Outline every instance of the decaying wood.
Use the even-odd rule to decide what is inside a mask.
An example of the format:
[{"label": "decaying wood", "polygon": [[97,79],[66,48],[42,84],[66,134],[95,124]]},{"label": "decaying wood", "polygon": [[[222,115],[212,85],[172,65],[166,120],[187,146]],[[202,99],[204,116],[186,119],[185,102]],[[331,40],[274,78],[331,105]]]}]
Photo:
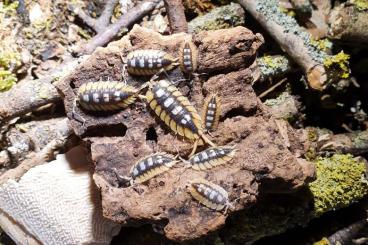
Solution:
[{"label": "decaying wood", "polygon": [[168,15],[168,17],[171,33],[188,32],[188,23],[187,23],[184,11],[184,6],[182,0],[164,0],[166,11]]},{"label": "decaying wood", "polygon": [[136,6],[129,10],[129,12],[120,17],[117,22],[106,27],[105,30],[99,33],[90,40],[87,44],[83,44],[80,48],[78,52],[82,54],[90,54],[98,47],[103,46],[110,42],[117,34],[125,28],[127,28],[135,23],[148,13],[152,11],[158,3],[158,0],[152,1],[147,1],[140,3]]},{"label": "decaying wood", "polygon": [[[299,27],[295,20],[280,12],[278,9],[277,1],[266,1],[240,0],[239,3],[260,23],[296,63],[302,67],[307,76],[309,84],[314,89],[322,90],[326,84],[327,80],[326,72],[323,63],[323,58],[326,54],[319,50],[315,50],[308,44],[309,40],[309,35]],[[276,12],[275,12],[268,7],[276,8]]]},{"label": "decaying wood", "polygon": [[[72,117],[75,94],[77,93],[76,89],[84,82],[108,79],[121,81],[125,79],[129,83],[134,84],[138,86],[148,79],[127,75],[123,79],[123,63],[121,56],[125,57],[129,51],[136,49],[157,49],[164,50],[177,58],[179,52],[178,48],[189,34],[180,33],[169,36],[163,36],[153,31],[135,25],[130,33],[119,41],[111,43],[108,49],[102,49],[92,54],[87,61],[66,77],[57,84],[65,98],[64,102],[68,116],[77,135],[83,135],[90,129],[98,127],[118,126],[117,125],[130,127],[136,113],[129,108],[112,114],[106,113],[101,116],[87,113],[79,108],[75,108],[75,113],[86,120],[84,124]],[[246,67],[254,62],[256,55],[256,51],[263,42],[263,37],[259,34],[254,35],[251,31],[243,27],[238,27],[234,28],[214,31],[203,32],[193,35],[193,39],[199,52],[197,73],[213,73],[226,72]],[[174,79],[183,79],[183,75],[178,67],[168,74],[176,75]],[[79,72],[82,68],[83,73]],[[92,67],[90,63],[94,64]]]},{"label": "decaying wood", "polygon": [[368,9],[364,10],[359,10],[354,4],[345,3],[333,9],[329,20],[330,26],[330,36],[335,39],[341,40],[352,46],[356,45],[357,43],[361,45],[368,44],[368,31],[367,33],[368,25]]}]

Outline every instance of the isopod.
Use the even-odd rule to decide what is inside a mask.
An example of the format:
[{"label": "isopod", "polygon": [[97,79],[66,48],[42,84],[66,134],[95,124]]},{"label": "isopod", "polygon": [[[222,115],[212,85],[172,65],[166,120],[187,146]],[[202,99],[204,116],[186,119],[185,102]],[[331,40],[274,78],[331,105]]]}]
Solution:
[{"label": "isopod", "polygon": [[162,173],[167,171],[178,162],[175,157],[167,153],[161,152],[149,155],[140,159],[135,163],[131,169],[131,175],[132,179],[131,183],[142,183]]},{"label": "isopod", "polygon": [[236,148],[229,146],[217,146],[219,147],[215,147],[209,148],[201,152],[197,153],[190,157],[188,161],[187,161],[193,169],[198,170],[207,170],[212,168],[226,163],[232,160],[236,152]]},{"label": "isopod", "polygon": [[205,130],[210,131],[212,131],[216,129],[218,125],[220,116],[221,105],[220,98],[215,94],[211,94],[211,95],[207,97],[205,101],[204,106],[202,113],[203,126]]},{"label": "isopod", "polygon": [[225,213],[228,208],[233,206],[229,203],[229,199],[227,191],[220,186],[210,182],[204,179],[195,179],[189,183],[188,188],[190,193],[198,202],[211,209],[219,211],[223,210],[225,207]]},{"label": "isopod", "polygon": [[100,81],[96,82],[88,82],[81,85],[78,90],[77,100],[81,107],[86,110],[97,111],[108,111],[115,110],[128,107],[130,104],[134,103],[137,97],[139,90],[133,87],[120,82],[112,81]]},{"label": "isopod", "polygon": [[137,75],[145,76],[150,75],[154,75],[163,70],[167,71],[173,69],[177,64],[177,59],[174,58],[169,54],[164,51],[151,49],[145,50],[137,50],[130,52],[127,56],[126,67],[127,65],[127,70],[130,74]]},{"label": "isopod", "polygon": [[189,40],[185,40],[182,44],[179,50],[179,62],[180,68],[182,72],[187,74],[191,74],[196,71],[197,67],[197,60],[198,52],[196,47],[193,42]]},{"label": "isopod", "polygon": [[156,82],[149,82],[149,88],[146,93],[145,97],[150,107],[155,113],[166,125],[170,127],[172,131],[190,140],[194,141],[193,149],[190,155],[194,155],[198,144],[201,139],[215,148],[216,145],[212,142],[204,135],[202,125],[201,119],[196,110],[185,96],[171,83],[167,80],[160,80]]}]

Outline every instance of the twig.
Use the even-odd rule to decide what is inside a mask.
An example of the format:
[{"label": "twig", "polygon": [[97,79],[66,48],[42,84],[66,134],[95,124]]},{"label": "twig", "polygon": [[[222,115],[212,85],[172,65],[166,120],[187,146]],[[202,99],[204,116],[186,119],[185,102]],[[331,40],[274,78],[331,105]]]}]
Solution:
[{"label": "twig", "polygon": [[106,27],[110,24],[110,20],[112,16],[115,7],[118,1],[119,0],[107,0],[104,9],[99,18],[95,19],[91,17],[87,14],[80,8],[72,5],[71,8],[73,12],[89,26],[94,29],[97,33],[104,31]]},{"label": "twig", "polygon": [[327,77],[325,69],[323,65],[323,61],[327,54],[313,46],[310,42],[310,35],[301,29],[300,27],[294,19],[281,12],[278,8],[277,1],[243,0],[239,0],[239,2],[269,33],[297,64],[301,66],[307,75],[309,84],[312,88],[320,90],[324,89],[327,81]]},{"label": "twig", "polygon": [[31,80],[25,80],[17,84],[10,90],[0,94],[0,125],[18,116],[21,116],[29,112],[31,112],[42,106],[46,105],[50,103],[54,103],[61,100],[61,97],[54,85],[51,83],[55,80],[59,79],[67,74],[68,72],[73,70],[83,58],[77,59],[66,56],[64,56],[64,62],[56,67],[56,68],[50,71],[50,75],[39,79]]},{"label": "twig", "polygon": [[94,37],[85,45],[83,45],[78,53],[91,54],[97,47],[106,45],[109,42],[124,28],[127,28],[133,24],[155,8],[159,1],[155,0],[156,1],[150,1],[144,2],[132,8],[129,12],[122,16],[120,18],[116,23],[112,24],[105,28],[105,30],[99,33]]},{"label": "twig", "polygon": [[182,0],[164,0],[165,6],[169,21],[171,32],[172,33],[176,33],[183,32],[187,33],[188,31],[188,24],[185,17],[184,8]]},{"label": "twig", "polygon": [[353,239],[364,226],[367,225],[367,221],[365,217],[363,219],[356,222],[340,230],[339,230],[327,238],[331,245],[332,244],[339,244],[344,245],[351,244],[352,239]]},{"label": "twig", "polygon": [[275,85],[272,86],[258,96],[260,98],[262,98],[266,96],[270,93],[274,91],[274,90],[288,80],[286,79],[288,78],[285,78],[283,79],[275,84]]},{"label": "twig", "polygon": [[15,85],[12,89],[6,92],[0,94],[0,122],[3,123],[13,118],[27,113],[32,111],[37,108],[47,104],[55,102],[61,99],[55,87],[46,79],[36,79],[38,80],[25,81]]}]

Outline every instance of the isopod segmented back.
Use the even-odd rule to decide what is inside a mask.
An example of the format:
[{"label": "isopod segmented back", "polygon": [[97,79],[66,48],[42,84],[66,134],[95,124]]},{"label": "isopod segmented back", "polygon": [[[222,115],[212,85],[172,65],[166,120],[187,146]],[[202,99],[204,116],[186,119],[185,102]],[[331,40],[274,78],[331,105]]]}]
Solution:
[{"label": "isopod segmented back", "polygon": [[197,58],[198,54],[197,49],[194,43],[189,40],[185,40],[181,46],[179,52],[179,61],[180,67],[182,72],[189,74],[195,72],[197,68]]},{"label": "isopod segmented back", "polygon": [[190,157],[188,161],[189,161],[191,167],[196,170],[207,170],[212,168],[226,163],[232,160],[237,150],[233,147],[227,146],[217,146],[219,147],[215,147],[209,148],[201,152],[195,154],[191,157]]},{"label": "isopod segmented back", "polygon": [[176,133],[180,135],[189,139],[194,140],[199,139],[203,131],[201,119],[196,110],[191,104],[187,98],[172,84],[167,80],[160,80],[160,81],[153,83],[151,88],[147,91],[146,96],[147,101],[150,107],[162,121],[172,129]]},{"label": "isopod segmented back", "polygon": [[207,131],[212,131],[216,129],[218,125],[221,111],[221,104],[220,99],[216,94],[212,94],[206,98],[202,114],[203,126]]},{"label": "isopod segmented back", "polygon": [[161,152],[144,157],[140,159],[135,163],[131,169],[132,183],[142,183],[162,173],[167,171],[174,165],[179,161],[175,161],[175,157],[167,153]]},{"label": "isopod segmented back", "polygon": [[139,90],[133,87],[120,82],[112,81],[100,81],[96,82],[88,82],[81,85],[78,90],[78,95],[77,99],[82,108],[86,110],[97,111],[107,111],[120,109],[128,107],[131,104],[135,102]]},{"label": "isopod segmented back", "polygon": [[227,191],[220,186],[210,182],[204,179],[196,179],[192,181],[189,184],[188,188],[190,193],[193,197],[195,199],[202,204],[209,208],[220,211],[221,210],[229,206],[229,200]]},{"label": "isopod segmented back", "polygon": [[178,59],[175,59],[170,55],[164,51],[151,49],[145,50],[137,50],[130,52],[127,56],[127,69],[130,74],[146,76],[147,75],[153,75],[157,73],[162,69],[169,70],[173,69],[176,64],[174,62]]},{"label": "isopod segmented back", "polygon": [[189,101],[172,83],[167,80],[161,80],[157,82],[150,82],[149,88],[146,94],[146,100],[150,107],[155,113],[166,125],[170,127],[172,131],[190,140],[194,140],[194,144],[193,149],[190,155],[193,155],[199,142],[203,139],[204,141],[212,146],[217,146],[212,142],[203,134],[202,121],[196,110]]}]

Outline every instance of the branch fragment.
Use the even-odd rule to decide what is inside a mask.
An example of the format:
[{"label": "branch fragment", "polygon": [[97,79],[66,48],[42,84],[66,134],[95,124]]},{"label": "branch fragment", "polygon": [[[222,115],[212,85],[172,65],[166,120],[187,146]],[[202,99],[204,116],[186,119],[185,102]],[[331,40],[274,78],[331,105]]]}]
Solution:
[{"label": "branch fragment", "polygon": [[292,17],[288,16],[279,10],[277,1],[266,1],[240,0],[239,2],[269,33],[297,64],[302,67],[307,77],[310,87],[319,90],[324,90],[329,83],[337,81],[327,76],[327,72],[324,65],[325,60],[329,58],[329,55],[316,45],[313,42],[309,33],[305,32]]},{"label": "branch fragment", "polygon": [[118,0],[107,0],[104,9],[99,18],[95,19],[91,17],[87,14],[79,7],[75,6],[71,6],[72,11],[82,20],[89,26],[95,30],[98,33],[102,32],[109,24],[114,10]]},{"label": "branch fragment", "polygon": [[184,10],[184,6],[182,0],[164,0],[166,11],[168,15],[169,22],[171,31],[171,33],[176,33],[183,32],[187,33],[188,31],[188,26],[185,15]]},{"label": "branch fragment", "polygon": [[116,23],[112,24],[105,28],[105,30],[99,33],[94,37],[85,45],[81,46],[79,53],[87,54],[91,54],[97,47],[103,46],[110,42],[122,29],[127,28],[133,24],[155,8],[159,1],[155,0],[153,1],[149,1],[141,3],[134,7],[127,13],[120,18]]}]

